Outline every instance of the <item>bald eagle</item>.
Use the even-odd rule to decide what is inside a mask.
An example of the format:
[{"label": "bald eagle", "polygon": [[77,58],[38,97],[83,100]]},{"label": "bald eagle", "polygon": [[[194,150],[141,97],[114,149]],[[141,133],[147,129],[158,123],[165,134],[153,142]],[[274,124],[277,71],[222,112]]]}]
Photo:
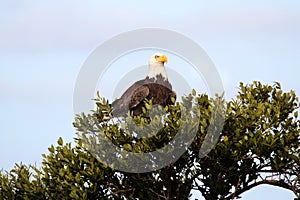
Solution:
[{"label": "bald eagle", "polygon": [[132,85],[124,92],[120,98],[112,102],[112,117],[116,117],[125,116],[129,110],[131,115],[137,116],[143,113],[142,109],[145,105],[145,100],[152,100],[152,105],[160,105],[164,107],[174,103],[172,99],[176,100],[176,93],[172,90],[172,86],[168,79],[166,70],[164,65],[167,61],[167,57],[163,54],[159,53],[155,53],[150,57],[149,61],[148,70],[148,74],[145,79],[137,81]]}]

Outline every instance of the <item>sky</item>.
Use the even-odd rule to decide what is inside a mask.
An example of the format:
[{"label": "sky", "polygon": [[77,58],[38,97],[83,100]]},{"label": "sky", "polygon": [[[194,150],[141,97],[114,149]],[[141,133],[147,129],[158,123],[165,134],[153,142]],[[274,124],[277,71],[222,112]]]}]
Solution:
[{"label": "sky", "polygon": [[[2,143],[0,147],[0,169],[10,170],[16,163],[35,164],[39,166],[42,160],[41,153],[47,153],[47,147],[55,143],[59,137],[70,143],[76,135],[71,123],[74,117],[73,102],[73,93],[77,77],[85,61],[94,50],[105,41],[121,33],[138,29],[151,27],[172,30],[184,35],[191,39],[201,46],[213,62],[223,82],[226,99],[231,99],[237,94],[239,83],[250,83],[255,80],[272,85],[274,81],[280,82],[285,91],[294,90],[300,96],[299,76],[300,72],[300,1],[294,0],[277,1],[265,0],[239,1],[235,0],[221,1],[145,1],[78,1],[36,1],[32,0],[24,1],[0,1],[0,134]],[[267,186],[261,186],[247,192],[242,196],[242,200],[259,199],[293,199],[293,193],[279,188]],[[181,60],[169,54],[168,68],[176,73],[184,74],[175,60]],[[144,52],[139,55],[139,61],[132,61],[134,66],[142,66],[147,64],[148,55]],[[118,64],[131,63],[130,54],[127,60],[115,62],[110,74],[114,74],[113,68],[118,72]],[[98,89],[104,88],[103,83],[108,77],[98,81]],[[111,98],[116,95],[103,90],[103,95],[107,95]],[[186,75],[182,75],[189,85],[190,81]],[[191,87],[198,87],[195,83],[202,84],[194,81]],[[200,85],[199,90],[206,88]]]}]

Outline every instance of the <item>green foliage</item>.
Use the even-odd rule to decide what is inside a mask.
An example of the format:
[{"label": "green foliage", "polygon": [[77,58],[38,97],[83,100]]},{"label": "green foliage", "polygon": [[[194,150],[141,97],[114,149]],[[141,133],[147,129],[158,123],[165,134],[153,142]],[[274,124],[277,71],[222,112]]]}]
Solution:
[{"label": "green foliage", "polygon": [[300,195],[299,168],[300,160],[300,154],[299,142],[300,138],[299,121],[296,114],[299,107],[298,99],[293,91],[285,93],[281,90],[279,83],[277,83],[273,86],[263,85],[257,81],[248,86],[240,85],[240,91],[237,99],[227,102],[226,120],[223,128],[221,140],[205,159],[199,160],[201,173],[197,180],[203,184],[197,187],[207,199],[231,199],[239,195],[255,186],[262,184],[269,184],[292,190],[299,199]]},{"label": "green foliage", "polygon": [[[151,100],[147,102],[142,116],[132,118],[129,114],[126,119],[103,121],[104,116],[108,116],[111,111],[108,100],[98,97],[95,101],[97,106],[96,110],[86,114],[77,115],[73,124],[76,128],[78,136],[75,147],[59,138],[57,145],[48,148],[50,153],[42,155],[44,159],[40,170],[33,166],[18,164],[9,172],[0,171],[0,199],[153,199],[188,199],[192,190],[199,190],[207,200],[226,199],[238,198],[242,193],[256,186],[263,184],[268,184],[288,189],[294,192],[296,197],[300,199],[300,122],[298,116],[299,103],[294,91],[283,92],[278,82],[272,86],[262,85],[259,81],[248,85],[240,84],[240,90],[236,98],[223,104],[222,98],[211,99],[206,95],[197,95],[193,89],[192,94],[182,98],[182,103],[177,102],[173,105],[165,108],[152,106]],[[160,169],[144,173],[131,173],[118,170],[116,158],[125,158],[128,152],[152,154],[167,145],[171,145],[171,149],[178,148],[185,148],[183,154],[175,161]],[[179,141],[173,142],[179,133],[194,133],[191,143],[187,148]],[[120,153],[116,154],[108,147],[112,144],[120,149]],[[218,134],[207,137],[207,133],[213,128]],[[118,164],[127,163],[134,162],[134,159],[128,159]],[[152,163],[160,162],[153,157]],[[224,125],[222,130],[217,129],[220,125]],[[167,156],[172,150],[164,152]],[[225,123],[220,123],[225,116]],[[216,143],[212,149],[208,147]]]}]

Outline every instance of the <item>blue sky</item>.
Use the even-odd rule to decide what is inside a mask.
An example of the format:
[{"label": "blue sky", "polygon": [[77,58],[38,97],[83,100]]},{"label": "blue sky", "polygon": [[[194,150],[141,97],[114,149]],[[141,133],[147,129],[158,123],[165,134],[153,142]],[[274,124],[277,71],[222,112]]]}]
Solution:
[{"label": "blue sky", "polygon": [[[189,3],[181,1],[125,1],[35,1],[29,0],[22,2],[13,0],[0,2],[0,10],[0,131],[2,143],[0,147],[0,168],[11,169],[15,163],[41,163],[41,153],[47,153],[47,147],[56,142],[61,135],[66,141],[72,141],[75,135],[72,123],[74,115],[73,110],[73,91],[77,76],[84,61],[95,48],[103,42],[117,34],[139,28],[152,27],[174,30],[190,38],[199,44],[212,59],[222,78],[227,99],[233,98],[236,93],[239,82],[250,83],[255,80],[270,84],[274,81],[280,82],[284,90],[295,90],[300,97],[300,83],[299,79],[300,69],[300,1],[295,0],[277,1],[266,0],[238,1],[233,0],[223,1],[193,1]],[[293,199],[293,195],[289,191],[267,186],[262,186],[246,193],[242,199]],[[171,68],[172,60],[168,64]]]}]

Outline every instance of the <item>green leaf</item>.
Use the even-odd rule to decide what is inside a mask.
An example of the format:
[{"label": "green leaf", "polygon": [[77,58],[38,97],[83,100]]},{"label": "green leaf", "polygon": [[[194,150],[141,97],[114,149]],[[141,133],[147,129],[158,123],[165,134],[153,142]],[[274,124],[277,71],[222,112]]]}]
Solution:
[{"label": "green leaf", "polygon": [[228,138],[229,137],[225,136],[224,135],[223,140],[226,144],[228,142]]},{"label": "green leaf", "polygon": [[132,146],[131,145],[127,143],[128,144],[125,144],[123,145],[124,149],[128,151],[132,151]]},{"label": "green leaf", "polygon": [[145,103],[145,106],[147,110],[150,110],[152,107],[153,106],[147,103]]},{"label": "green leaf", "polygon": [[194,89],[192,89],[192,95],[195,96],[196,96],[196,90]]},{"label": "green leaf", "polygon": [[294,117],[297,118],[298,118],[298,111],[295,111],[294,113]]},{"label": "green leaf", "polygon": [[55,151],[55,149],[53,145],[50,145],[52,146],[48,148],[48,149],[50,153],[54,153]]},{"label": "green leaf", "polygon": [[59,137],[58,142],[57,141],[58,145],[62,146],[63,145],[63,141],[62,137]]}]

